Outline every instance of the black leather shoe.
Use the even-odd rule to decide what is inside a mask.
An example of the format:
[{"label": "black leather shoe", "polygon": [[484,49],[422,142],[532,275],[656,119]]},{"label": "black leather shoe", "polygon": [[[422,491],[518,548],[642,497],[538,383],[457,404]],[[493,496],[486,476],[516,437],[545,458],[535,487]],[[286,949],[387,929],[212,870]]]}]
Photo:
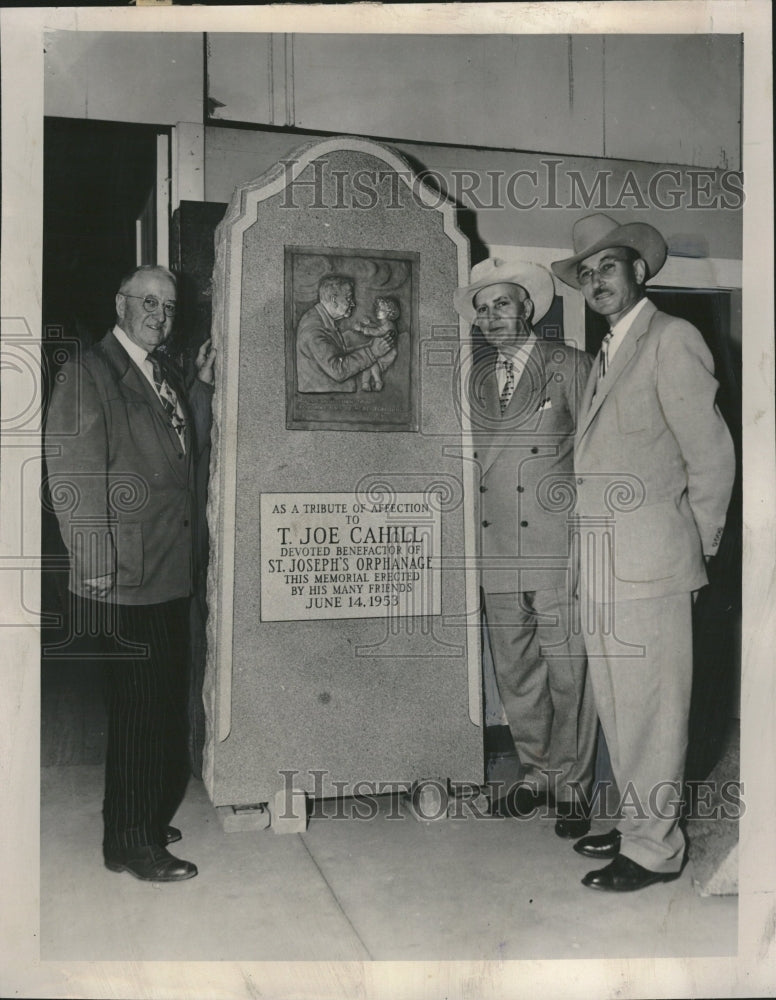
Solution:
[{"label": "black leather shoe", "polygon": [[617,829],[613,829],[607,833],[602,835],[586,836],[573,845],[574,851],[587,857],[601,860],[615,858],[619,853],[621,834]]},{"label": "black leather shoe", "polygon": [[105,867],[114,872],[126,871],[140,880],[158,882],[171,882],[189,879],[197,875],[197,869],[194,864],[174,857],[164,847],[154,846],[132,848],[105,855]]},{"label": "black leather shoe", "polygon": [[506,795],[492,802],[490,812],[491,816],[503,817],[525,817],[533,815],[537,809],[548,802],[547,793],[534,791],[529,787],[522,784],[509,789]]},{"label": "black leather shoe", "polygon": [[558,837],[569,839],[575,839],[580,838],[587,834],[590,828],[590,820],[584,813],[578,810],[563,811],[561,803],[557,807],[559,814],[555,824],[555,832]]},{"label": "black leather shoe", "polygon": [[682,872],[659,873],[649,870],[641,866],[624,855],[620,854],[604,868],[590,872],[581,880],[584,886],[594,889],[612,892],[626,892],[639,890],[655,883],[672,881],[678,878]]},{"label": "black leather shoe", "polygon": [[172,826],[167,826],[165,829],[165,844],[168,845],[180,841],[182,838],[182,834],[180,830]]}]

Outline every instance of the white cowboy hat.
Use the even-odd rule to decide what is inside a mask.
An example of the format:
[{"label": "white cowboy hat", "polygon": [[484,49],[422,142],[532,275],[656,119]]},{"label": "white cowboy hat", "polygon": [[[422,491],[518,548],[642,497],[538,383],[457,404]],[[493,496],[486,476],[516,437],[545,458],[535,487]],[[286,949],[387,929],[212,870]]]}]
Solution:
[{"label": "white cowboy hat", "polygon": [[577,279],[577,266],[580,261],[604,249],[615,247],[629,247],[636,250],[647,266],[647,278],[653,277],[663,266],[667,253],[667,245],[659,231],[647,223],[632,223],[620,225],[604,213],[596,213],[578,220],[572,227],[573,256],[551,264],[553,272],[565,283],[575,288],[581,288]]},{"label": "white cowboy hat", "polygon": [[457,289],[453,294],[453,303],[457,313],[471,323],[476,322],[476,313],[473,300],[478,291],[493,284],[510,283],[518,285],[525,289],[533,303],[532,323],[537,323],[548,311],[552,303],[555,293],[553,278],[549,271],[541,265],[522,261],[506,261],[499,258],[490,258],[473,266],[471,273],[471,284]]}]

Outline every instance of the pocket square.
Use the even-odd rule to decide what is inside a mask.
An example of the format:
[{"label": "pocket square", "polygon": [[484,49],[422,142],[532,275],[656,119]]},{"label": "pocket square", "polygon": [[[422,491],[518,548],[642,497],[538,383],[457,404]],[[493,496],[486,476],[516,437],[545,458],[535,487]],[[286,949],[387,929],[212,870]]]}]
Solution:
[{"label": "pocket square", "polygon": [[538,412],[552,408],[552,402],[550,398],[545,398],[540,404],[537,408],[537,412]]}]

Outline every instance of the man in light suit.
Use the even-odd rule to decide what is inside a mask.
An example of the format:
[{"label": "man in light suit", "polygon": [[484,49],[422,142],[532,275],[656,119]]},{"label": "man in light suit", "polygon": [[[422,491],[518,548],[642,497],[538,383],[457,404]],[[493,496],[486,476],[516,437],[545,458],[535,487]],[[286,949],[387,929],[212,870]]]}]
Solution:
[{"label": "man in light suit", "polygon": [[692,674],[692,595],[707,582],[705,566],[719,546],[734,478],[734,451],[731,436],[715,403],[717,390],[712,357],[699,331],[689,323],[662,313],[645,296],[645,282],[659,272],[668,251],[660,232],[645,223],[620,224],[603,214],[579,219],[573,230],[574,255],[551,266],[559,279],[582,291],[590,308],[608,319],[609,329],[586,386],[576,436],[574,457],[581,547],[580,591],[582,620],[592,622],[586,641],[595,700],[623,805],[617,827],[605,835],[584,837],[574,848],[585,856],[612,860],[606,867],[587,873],[582,884],[595,889],[622,892],[677,878],[682,871],[686,844],[679,822]]},{"label": "man in light suit", "polygon": [[481,579],[497,685],[523,772],[520,785],[494,807],[497,814],[528,814],[554,797],[558,813],[555,830],[562,837],[581,837],[590,827],[582,801],[591,789],[597,722],[586,671],[584,643],[581,633],[571,631],[575,577],[569,546],[569,516],[573,506],[572,454],[578,402],[590,369],[591,358],[561,341],[537,339],[532,327],[548,312],[554,297],[553,278],[547,269],[531,263],[488,260],[472,269],[472,284],[457,290],[453,300],[458,313],[478,327],[494,351],[474,367],[469,400],[480,472]]},{"label": "man in light suit", "polygon": [[180,881],[198,874],[195,865],[171,856],[166,846],[182,837],[169,823],[181,799],[187,778],[186,725],[188,613],[194,572],[192,535],[195,519],[195,463],[209,436],[214,353],[205,342],[196,359],[197,376],[187,394],[172,366],[156,352],[171,333],[176,307],[176,281],[171,273],[162,267],[141,267],[123,279],[115,299],[117,325],[78,362],[69,362],[58,375],[47,418],[46,449],[50,493],[70,559],[70,581],[74,611],[98,627],[106,677],[108,724],[105,777],[103,852],[106,868],[152,882]]},{"label": "man in light suit", "polygon": [[381,335],[360,346],[349,345],[337,324],[352,314],[356,304],[352,280],[343,275],[326,275],[319,281],[319,302],[302,315],[296,328],[296,365],[297,389],[300,393],[355,392],[357,388],[357,375],[377,364],[385,372],[396,359],[397,352],[392,336]]}]

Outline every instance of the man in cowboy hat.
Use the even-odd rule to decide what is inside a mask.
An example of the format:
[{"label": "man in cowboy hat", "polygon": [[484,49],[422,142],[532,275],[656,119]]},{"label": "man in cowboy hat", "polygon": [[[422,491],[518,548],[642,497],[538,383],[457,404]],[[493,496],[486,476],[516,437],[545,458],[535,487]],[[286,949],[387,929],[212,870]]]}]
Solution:
[{"label": "man in cowboy hat", "polygon": [[679,824],[692,673],[691,596],[707,582],[705,563],[718,551],[736,467],[731,436],[715,403],[718,384],[713,375],[713,359],[700,333],[691,324],[658,311],[645,295],[645,284],[664,264],[668,248],[658,230],[645,223],[618,224],[604,214],[579,219],[573,230],[574,255],[551,266],[560,279],[582,292],[591,310],[608,318],[609,329],[586,386],[577,427],[574,458],[581,543],[580,592],[582,620],[593,623],[585,637],[596,704],[624,807],[617,828],[604,835],[584,837],[574,848],[583,855],[612,862],[582,879],[585,886],[608,891],[629,891],[680,876],[685,854],[685,838]]},{"label": "man in cowboy hat", "polygon": [[590,792],[597,725],[590,688],[586,681],[584,638],[570,626],[574,581],[570,566],[568,516],[573,504],[573,443],[578,402],[592,363],[590,357],[558,340],[541,340],[531,328],[550,310],[555,288],[550,271],[534,263],[488,260],[474,267],[470,284],[453,294],[457,312],[478,327],[493,351],[474,366],[468,399],[480,470],[481,578],[497,683],[522,769],[522,782],[495,806],[496,813],[527,814],[553,796],[558,810],[556,832],[563,837],[580,837],[589,830],[589,819],[578,803]]}]

